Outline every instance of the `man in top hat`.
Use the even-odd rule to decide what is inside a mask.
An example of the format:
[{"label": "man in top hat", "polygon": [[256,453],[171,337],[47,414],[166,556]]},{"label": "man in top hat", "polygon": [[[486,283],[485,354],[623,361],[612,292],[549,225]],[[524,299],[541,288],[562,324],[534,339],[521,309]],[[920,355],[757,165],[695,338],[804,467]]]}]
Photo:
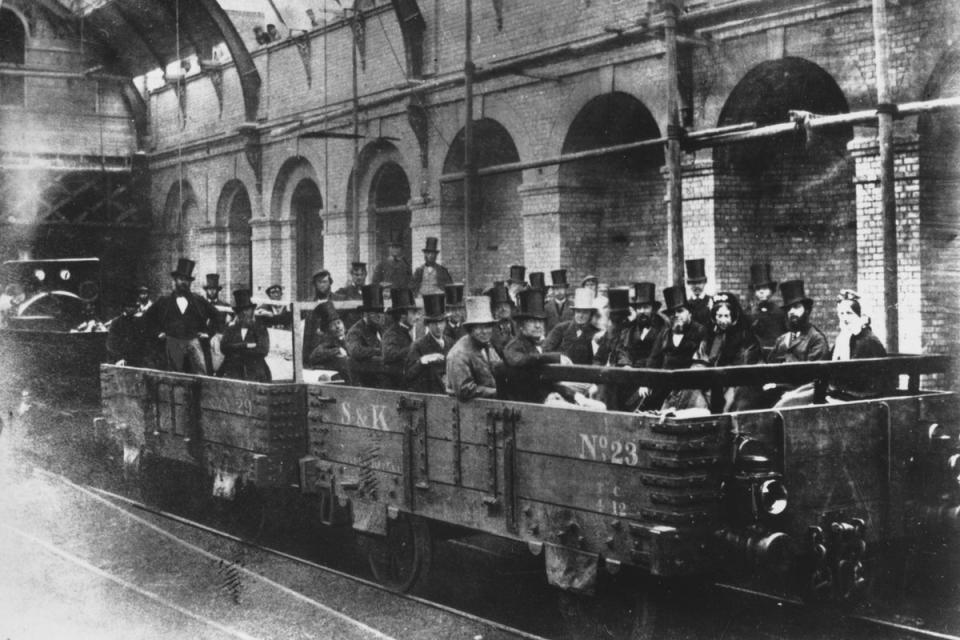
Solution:
[{"label": "man in top hat", "polygon": [[489,297],[491,311],[496,321],[492,336],[491,343],[501,357],[503,357],[503,350],[507,343],[515,337],[517,332],[515,323],[512,318],[514,305],[510,298],[508,290],[504,285],[495,285],[485,292]]},{"label": "man in top hat", "polygon": [[468,333],[457,341],[449,351],[446,362],[446,377],[447,393],[456,397],[463,402],[476,397],[485,398],[497,398],[497,381],[496,376],[500,374],[503,367],[502,359],[491,345],[491,338],[496,321],[491,314],[490,299],[486,296],[472,296],[466,298],[466,315],[464,323]]},{"label": "man in top hat", "polygon": [[465,285],[462,283],[454,283],[444,287],[445,299],[445,307],[447,315],[447,319],[444,332],[454,343],[467,333],[463,325],[464,317],[464,291]]},{"label": "man in top hat", "polygon": [[219,296],[222,287],[219,282],[220,276],[214,272],[213,274],[206,274],[206,280],[203,289],[206,300],[215,307],[218,313],[218,326],[221,328],[225,327],[232,321],[234,313],[233,308],[228,304],[220,299]]},{"label": "man in top hat", "polygon": [[691,291],[691,295],[688,301],[690,310],[693,316],[693,320],[705,328],[711,321],[712,298],[704,293],[704,288],[707,281],[704,259],[685,260],[687,276],[687,283]]},{"label": "man in top hat", "polygon": [[265,360],[270,348],[269,334],[265,326],[256,320],[254,312],[256,306],[251,300],[251,290],[241,289],[233,292],[235,302],[234,309],[238,320],[225,329],[220,347],[225,357],[223,364],[218,372],[218,376],[257,382],[268,382],[272,379],[270,370]]},{"label": "man in top hat", "polygon": [[634,298],[630,305],[635,310],[635,317],[630,327],[626,342],[627,359],[632,367],[646,367],[654,346],[658,341],[662,333],[667,330],[667,324],[664,318],[659,312],[661,305],[660,301],[656,300],[656,285],[651,282],[638,282],[633,284],[634,292]]},{"label": "man in top hat", "polygon": [[448,270],[442,265],[437,262],[438,252],[438,239],[434,237],[427,237],[425,246],[423,250],[424,264],[418,267],[413,274],[410,287],[415,297],[429,293],[442,293],[446,284],[451,284],[453,280]]},{"label": "man in top hat", "polygon": [[314,287],[314,294],[317,304],[307,317],[304,324],[303,345],[302,357],[304,366],[309,366],[309,356],[323,340],[323,334],[335,318],[339,318],[339,314],[334,306],[331,293],[333,280],[329,270],[323,269],[313,274],[312,283]]},{"label": "man in top hat", "polygon": [[403,246],[399,239],[393,238],[388,245],[388,258],[376,265],[372,278],[372,283],[392,287],[407,287],[411,279],[411,267],[402,256]]},{"label": "man in top hat", "polygon": [[[613,288],[607,290],[608,296],[607,309],[609,316],[604,335],[598,340],[598,347],[594,359],[594,363],[603,366],[625,366],[631,364],[626,358],[626,347],[630,326],[629,320],[630,310],[630,290],[626,288]],[[594,306],[599,309],[602,302],[599,297],[594,297]]]},{"label": "man in top hat", "polygon": [[[662,332],[658,340],[654,345],[646,366],[650,368],[671,370],[689,368],[693,362],[705,334],[704,327],[694,320],[690,302],[687,301],[685,288],[681,286],[673,286],[663,290],[666,311],[670,322],[669,329]],[[659,410],[670,390],[666,388],[657,388],[641,387],[637,392],[641,410]]]},{"label": "man in top hat", "polygon": [[509,276],[506,283],[510,302],[514,305],[514,309],[518,306],[517,294],[527,286],[526,281],[526,267],[522,265],[511,265],[509,269]]},{"label": "man in top hat", "polygon": [[[543,346],[544,350],[548,352],[558,351],[568,357],[573,364],[584,365],[589,365],[593,363],[593,337],[599,330],[590,321],[595,309],[593,292],[587,288],[578,288],[575,292],[571,308],[573,318],[559,323],[549,332]],[[546,306],[549,310],[549,301]]]},{"label": "man in top hat", "polygon": [[412,290],[408,288],[392,288],[391,293],[391,301],[392,305],[389,313],[393,321],[383,333],[382,338],[382,356],[386,380],[392,388],[403,389],[403,371],[411,346],[416,338],[415,333],[417,324],[421,315],[421,309],[415,302]]},{"label": "man in top hat", "polygon": [[349,375],[352,383],[363,386],[378,387],[382,381],[382,329],[384,322],[384,309],[382,288],[378,283],[362,286],[362,303],[359,309],[363,316],[347,331],[345,342],[348,360]]},{"label": "man in top hat", "polygon": [[558,324],[572,320],[574,315],[574,310],[568,297],[568,286],[565,269],[551,270],[552,294],[551,299],[547,301],[546,306],[547,319],[546,324],[546,328],[547,332],[552,331]]},{"label": "man in top hat", "polygon": [[405,387],[412,391],[427,393],[444,393],[446,388],[445,379],[445,367],[446,355],[455,343],[445,332],[446,326],[445,294],[436,293],[423,295],[425,335],[413,343],[407,356],[404,374]]},{"label": "man in top hat", "polygon": [[785,315],[783,310],[770,299],[778,283],[772,278],[770,263],[762,264],[752,264],[750,268],[751,278],[751,288],[753,292],[754,302],[749,312],[751,319],[750,326],[763,348],[772,348],[778,337],[785,332]]},{"label": "man in top hat", "polygon": [[181,257],[176,268],[171,274],[174,289],[172,293],[157,300],[148,310],[144,317],[150,335],[155,335],[164,341],[167,364],[170,370],[193,373],[210,374],[200,340],[209,338],[217,326],[217,311],[205,298],[189,291],[194,280],[193,271],[196,262]]},{"label": "man in top hat", "polygon": [[345,339],[346,331],[342,318],[337,317],[330,320],[317,344],[308,356],[308,366],[312,369],[323,369],[337,372],[344,381],[350,383]]},{"label": "man in top hat", "polygon": [[141,367],[144,362],[146,342],[143,321],[137,314],[139,307],[137,300],[137,291],[127,293],[123,300],[120,315],[110,321],[106,344],[106,350],[109,361],[121,366],[128,366]]},{"label": "man in top hat", "polygon": [[362,262],[352,262],[350,274],[350,282],[345,286],[337,290],[334,296],[334,300],[362,300],[361,292],[362,286],[366,283],[367,271],[366,263]]},{"label": "man in top hat", "polygon": [[767,360],[771,363],[782,363],[812,361],[829,359],[830,353],[828,341],[823,333],[809,321],[814,301],[805,295],[803,280],[793,280],[780,283],[780,290],[786,315],[787,331],[777,338]]},{"label": "man in top hat", "polygon": [[559,352],[544,352],[541,346],[544,334],[546,315],[544,308],[545,290],[530,288],[518,293],[518,311],[514,318],[517,320],[519,333],[504,347],[504,360],[506,365],[504,390],[501,395],[507,399],[528,402],[541,403],[552,389],[552,385],[542,385],[539,380],[538,372],[540,367],[547,364],[571,364],[571,360]]},{"label": "man in top hat", "polygon": [[[266,326],[270,328],[287,329],[291,329],[292,314],[288,306],[279,302],[274,303],[262,303],[255,310],[254,314],[256,318]],[[279,284],[273,284],[268,287],[265,292],[269,299],[279,301],[283,299],[283,287]]]}]

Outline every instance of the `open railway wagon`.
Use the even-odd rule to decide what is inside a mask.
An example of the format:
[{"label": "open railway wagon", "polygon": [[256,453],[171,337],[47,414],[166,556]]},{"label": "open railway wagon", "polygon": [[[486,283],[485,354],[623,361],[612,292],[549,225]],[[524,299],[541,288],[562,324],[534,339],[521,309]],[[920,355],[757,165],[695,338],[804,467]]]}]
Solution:
[{"label": "open railway wagon", "polygon": [[459,401],[451,397],[328,384],[261,384],[105,365],[101,369],[103,405],[108,430],[122,446],[128,471],[142,470],[144,461],[160,458],[191,466],[206,479],[205,492],[230,500],[244,486],[272,495],[291,492],[314,495],[323,522],[347,524],[377,541],[370,560],[379,579],[397,588],[410,588],[429,564],[432,538],[479,531],[520,541],[544,558],[548,582],[566,589],[589,593],[602,573],[630,566],[660,577],[713,576],[733,571],[751,579],[768,575],[775,590],[798,592],[808,598],[850,599],[871,579],[871,551],[906,542],[953,548],[960,519],[960,408],[955,392],[920,390],[921,374],[948,372],[951,362],[940,356],[897,356],[884,359],[668,371],[549,366],[543,378],[623,384],[661,384],[704,388],[769,381],[816,381],[819,397],[833,375],[892,375],[910,380],[903,388],[877,399],[685,418],[577,409],[492,400]]}]

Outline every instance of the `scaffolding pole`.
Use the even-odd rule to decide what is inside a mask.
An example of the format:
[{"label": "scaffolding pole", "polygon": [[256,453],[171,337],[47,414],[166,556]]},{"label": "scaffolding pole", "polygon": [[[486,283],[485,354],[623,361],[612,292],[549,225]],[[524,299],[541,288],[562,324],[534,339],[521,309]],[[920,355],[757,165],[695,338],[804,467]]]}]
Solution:
[{"label": "scaffolding pole", "polygon": [[465,102],[464,147],[463,211],[464,257],[463,267],[464,271],[463,279],[468,291],[470,284],[470,220],[472,216],[473,200],[473,192],[475,187],[476,171],[473,144],[473,84],[475,69],[472,57],[472,0],[465,0],[465,24],[464,69]]},{"label": "scaffolding pole", "polygon": [[664,5],[664,30],[666,79],[667,137],[666,149],[667,153],[668,189],[668,281],[675,286],[682,286],[684,279],[684,257],[681,146],[682,128],[679,115],[678,100],[679,90],[678,86],[677,25],[677,17],[681,8],[682,0],[668,0]]}]

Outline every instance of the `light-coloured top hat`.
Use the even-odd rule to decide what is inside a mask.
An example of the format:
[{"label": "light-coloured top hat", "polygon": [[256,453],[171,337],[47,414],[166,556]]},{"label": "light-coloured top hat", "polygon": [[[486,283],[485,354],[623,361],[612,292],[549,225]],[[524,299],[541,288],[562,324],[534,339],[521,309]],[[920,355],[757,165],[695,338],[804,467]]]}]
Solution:
[{"label": "light-coloured top hat", "polygon": [[593,310],[595,297],[592,289],[584,287],[582,288],[577,288],[575,291],[574,299],[572,307],[575,310]]},{"label": "light-coloured top hat", "polygon": [[467,296],[465,299],[465,312],[466,317],[463,323],[465,326],[483,324],[493,324],[497,322],[492,315],[490,305],[490,299],[486,296]]}]

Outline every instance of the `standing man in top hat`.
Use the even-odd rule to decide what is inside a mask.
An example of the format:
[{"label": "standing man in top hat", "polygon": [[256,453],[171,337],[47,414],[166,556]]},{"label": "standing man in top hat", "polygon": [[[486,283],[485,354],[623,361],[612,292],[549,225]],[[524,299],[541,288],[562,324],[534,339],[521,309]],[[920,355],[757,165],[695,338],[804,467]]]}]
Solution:
[{"label": "standing man in top hat", "polygon": [[651,282],[637,282],[633,284],[634,290],[634,300],[630,303],[636,314],[630,329],[626,342],[627,359],[632,367],[646,367],[650,356],[661,335],[667,328],[667,323],[659,311],[661,304],[656,298],[656,285]]},{"label": "standing man in top hat", "polygon": [[522,265],[511,265],[509,269],[509,276],[506,283],[507,287],[509,299],[515,310],[518,304],[517,294],[526,287],[526,267]]},{"label": "standing man in top hat", "polygon": [[518,311],[515,317],[518,323],[519,334],[508,343],[504,349],[504,360],[506,364],[506,381],[503,395],[507,399],[527,402],[542,403],[553,386],[540,385],[538,373],[540,367],[546,364],[571,364],[571,360],[559,352],[544,352],[540,345],[543,339],[546,317],[544,306],[545,290],[530,288],[518,293]]},{"label": "standing man in top hat", "polygon": [[268,382],[272,379],[270,370],[265,360],[270,348],[269,334],[265,326],[256,320],[254,313],[256,306],[251,300],[251,292],[248,288],[234,291],[235,304],[234,309],[237,315],[237,321],[225,329],[221,342],[221,348],[225,357],[223,364],[217,374],[223,377],[258,382]]},{"label": "standing man in top hat", "polygon": [[374,387],[380,386],[382,375],[382,329],[384,322],[384,308],[382,287],[376,283],[362,286],[362,305],[358,308],[363,316],[347,332],[345,342],[348,360],[349,377],[353,384]]},{"label": "standing man in top hat", "polygon": [[407,390],[425,393],[444,393],[446,388],[445,379],[445,365],[446,355],[455,343],[445,332],[446,326],[446,316],[444,294],[435,293],[423,295],[425,335],[413,343],[407,355],[404,376]]},{"label": "standing man in top hat", "polygon": [[466,329],[463,324],[464,320],[464,291],[465,285],[462,283],[454,283],[444,287],[445,299],[445,307],[447,314],[447,319],[444,332],[454,343],[466,333]]},{"label": "standing man in top hat", "polygon": [[496,321],[490,343],[503,358],[503,350],[507,343],[516,336],[516,326],[512,318],[514,306],[510,299],[508,290],[504,285],[495,286],[486,291],[489,298],[489,306]]},{"label": "standing man in top hat", "polygon": [[711,322],[712,298],[704,293],[704,286],[707,281],[704,259],[685,260],[687,280],[692,296],[688,299],[689,307],[695,321],[704,327]]},{"label": "standing man in top hat", "polygon": [[418,267],[413,274],[410,287],[413,292],[414,297],[429,293],[442,293],[446,285],[451,284],[453,280],[448,270],[442,265],[437,262],[438,252],[438,239],[434,237],[427,237],[425,246],[423,250],[424,264]]},{"label": "standing man in top hat", "polygon": [[[323,341],[323,334],[328,328],[332,320],[338,318],[339,314],[333,304],[331,292],[332,286],[332,276],[328,270],[323,269],[313,274],[312,283],[314,287],[314,293],[317,304],[307,317],[304,326],[302,359],[305,366],[309,366],[310,353]],[[294,318],[293,321],[299,321],[299,318]]]},{"label": "standing man in top hat", "polygon": [[195,262],[184,258],[179,258],[177,267],[171,274],[174,286],[172,293],[157,300],[145,314],[145,321],[150,328],[150,333],[164,340],[167,363],[169,370],[203,374],[209,374],[200,339],[207,339],[216,327],[217,311],[204,297],[190,292]]},{"label": "standing man in top hat", "polygon": [[502,359],[491,345],[491,338],[496,321],[491,314],[490,301],[487,296],[466,297],[466,315],[464,323],[468,333],[454,344],[447,356],[446,365],[446,375],[447,393],[456,397],[463,402],[476,397],[485,398],[497,398],[497,378],[503,367]]},{"label": "standing man in top hat", "polygon": [[566,270],[561,269],[551,271],[552,290],[553,294],[551,299],[547,301],[546,306],[547,319],[546,324],[546,330],[549,332],[562,322],[567,322],[573,319],[574,315],[574,310],[568,296],[568,290],[569,286],[567,282]]},{"label": "standing man in top hat", "polygon": [[219,295],[222,288],[219,282],[220,278],[219,274],[206,274],[206,280],[203,288],[206,299],[217,310],[216,325],[212,329],[212,333],[209,341],[201,343],[207,360],[207,369],[212,373],[217,373],[224,360],[224,355],[221,350],[220,345],[224,329],[234,321],[234,310],[230,305],[220,299]]},{"label": "standing man in top hat", "polygon": [[803,280],[792,280],[780,283],[780,290],[786,315],[787,331],[778,337],[767,359],[768,363],[782,363],[827,360],[830,355],[829,344],[824,334],[809,321],[814,301],[805,296]]},{"label": "standing man in top hat", "polygon": [[751,276],[751,288],[753,292],[754,302],[749,313],[751,317],[750,325],[762,348],[772,348],[778,337],[785,332],[785,315],[783,310],[770,299],[778,283],[772,278],[770,263],[763,264],[752,264],[750,268]]},{"label": "standing man in top hat", "polygon": [[[590,321],[595,309],[593,292],[587,288],[577,288],[570,308],[574,318],[560,323],[550,330],[542,348],[548,352],[558,351],[568,357],[573,364],[584,365],[589,365],[593,363],[593,336],[599,331]],[[549,310],[550,303],[546,303]]]},{"label": "standing man in top hat", "polygon": [[391,305],[390,314],[393,321],[383,333],[382,338],[382,356],[385,373],[385,378],[391,388],[404,389],[403,378],[404,367],[411,347],[415,339],[415,330],[421,314],[421,308],[415,304],[413,292],[408,288],[393,288],[391,292]]},{"label": "standing man in top hat", "polygon": [[403,246],[399,238],[393,237],[388,245],[388,258],[376,265],[372,278],[372,284],[401,288],[409,286],[411,278],[411,267],[402,256]]}]

